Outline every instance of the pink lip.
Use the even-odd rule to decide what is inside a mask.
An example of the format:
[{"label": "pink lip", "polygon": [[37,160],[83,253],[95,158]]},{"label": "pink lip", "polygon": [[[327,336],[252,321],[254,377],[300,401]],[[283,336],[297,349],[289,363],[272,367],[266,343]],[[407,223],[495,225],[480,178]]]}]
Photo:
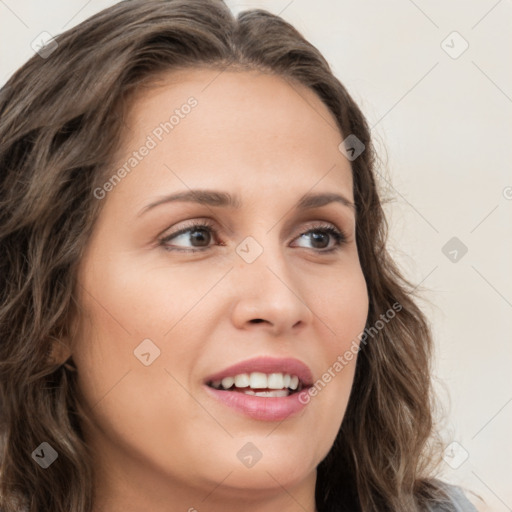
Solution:
[{"label": "pink lip", "polygon": [[[313,382],[313,377],[310,369],[303,363],[295,359],[288,358],[282,359],[267,357],[261,357],[238,363],[210,376],[204,381],[206,390],[210,395],[224,404],[245,415],[257,420],[266,421],[281,421],[299,412],[309,403],[308,388]],[[220,380],[224,377],[253,372],[272,373],[285,373],[299,377],[305,388],[299,392],[290,395],[286,397],[261,397],[245,394],[241,392],[214,389],[206,384],[213,381]]]},{"label": "pink lip", "polygon": [[259,397],[245,394],[241,392],[231,391],[223,391],[215,389],[205,385],[205,389],[209,393],[216,399],[228,406],[241,413],[254,419],[264,421],[281,421],[301,411],[309,403],[308,388],[301,391],[285,397]]}]

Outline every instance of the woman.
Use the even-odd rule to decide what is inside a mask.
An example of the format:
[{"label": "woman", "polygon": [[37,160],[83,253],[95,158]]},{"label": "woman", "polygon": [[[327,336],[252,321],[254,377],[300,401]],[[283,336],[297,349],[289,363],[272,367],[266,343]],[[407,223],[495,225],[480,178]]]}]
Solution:
[{"label": "woman", "polygon": [[375,184],[372,146],[365,118],[317,50],[286,22],[262,10],[243,13],[235,20],[221,0],[131,1],[109,8],[62,35],[16,72],[0,93],[2,294],[0,384],[2,404],[1,508],[5,511],[232,511],[296,511],[474,511],[462,491],[433,478],[439,454],[431,411],[430,356],[432,345],[428,324],[385,248],[385,222]]}]

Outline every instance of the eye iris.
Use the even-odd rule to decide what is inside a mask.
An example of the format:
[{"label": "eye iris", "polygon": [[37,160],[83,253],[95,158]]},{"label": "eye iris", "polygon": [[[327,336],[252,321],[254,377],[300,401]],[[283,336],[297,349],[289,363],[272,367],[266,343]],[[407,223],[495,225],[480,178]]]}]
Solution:
[{"label": "eye iris", "polygon": [[199,246],[208,246],[211,237],[210,233],[206,230],[202,228],[197,228],[190,232],[191,237],[195,242],[199,242]]},{"label": "eye iris", "polygon": [[[312,238],[313,246],[316,248],[324,248],[328,246],[329,240],[329,235],[326,233],[319,231],[315,231],[317,232],[312,232],[308,235]],[[318,242],[320,242],[320,246],[318,246]]]}]

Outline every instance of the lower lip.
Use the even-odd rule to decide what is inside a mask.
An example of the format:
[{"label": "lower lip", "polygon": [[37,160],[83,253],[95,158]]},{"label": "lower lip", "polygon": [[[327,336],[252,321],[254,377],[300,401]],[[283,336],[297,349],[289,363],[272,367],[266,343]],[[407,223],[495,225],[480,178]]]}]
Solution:
[{"label": "lower lip", "polygon": [[309,402],[308,398],[308,388],[285,397],[260,397],[246,394],[242,392],[217,390],[206,385],[207,392],[221,402],[239,412],[254,419],[264,421],[281,421],[303,410]]}]

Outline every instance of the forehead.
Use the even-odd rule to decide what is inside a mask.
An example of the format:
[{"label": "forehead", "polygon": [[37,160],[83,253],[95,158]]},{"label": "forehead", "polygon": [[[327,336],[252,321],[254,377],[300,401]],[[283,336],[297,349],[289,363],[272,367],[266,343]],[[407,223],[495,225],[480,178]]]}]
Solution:
[{"label": "forehead", "polygon": [[155,193],[165,182],[179,183],[176,178],[183,177],[182,187],[214,188],[220,181],[239,189],[246,188],[271,191],[272,187],[297,188],[297,194],[302,194],[322,179],[323,189],[341,187],[350,196],[352,192],[352,176],[350,164],[338,149],[342,136],[332,113],[311,89],[283,77],[254,71],[226,71],[193,68],[159,75],[149,86],[141,87],[131,99],[125,118],[125,127],[117,160],[118,167],[125,164],[133,153],[143,146],[151,146],[151,150],[134,167],[129,180],[139,192]]}]

